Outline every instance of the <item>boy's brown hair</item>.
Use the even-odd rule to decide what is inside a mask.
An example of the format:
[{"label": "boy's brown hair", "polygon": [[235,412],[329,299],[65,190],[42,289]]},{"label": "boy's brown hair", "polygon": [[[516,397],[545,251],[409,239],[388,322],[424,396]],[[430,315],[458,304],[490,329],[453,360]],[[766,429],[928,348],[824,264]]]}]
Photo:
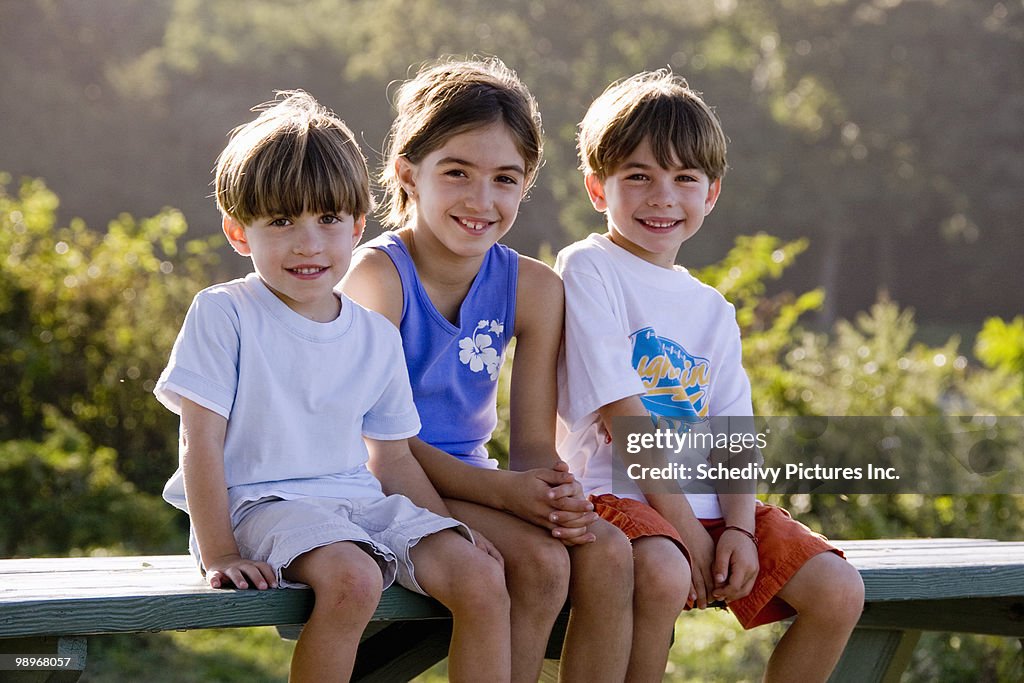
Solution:
[{"label": "boy's brown hair", "polygon": [[535,99],[516,74],[499,59],[491,58],[460,61],[448,59],[425,64],[416,75],[398,88],[395,98],[396,117],[388,135],[380,180],[386,195],[387,214],[381,218],[388,225],[399,227],[411,217],[412,205],[395,172],[395,161],[402,156],[415,165],[456,135],[500,121],[506,124],[525,163],[527,189],[533,181],[541,164],[543,148],[541,118]]},{"label": "boy's brown hair", "polygon": [[683,78],[666,69],[644,72],[612,84],[592,103],[579,127],[578,148],[582,171],[604,180],[620,166],[644,139],[648,139],[656,159],[663,168],[675,166],[702,170],[712,181],[723,177],[727,168],[726,159],[727,141],[717,116]]},{"label": "boy's brown hair", "polygon": [[221,212],[245,225],[262,216],[295,216],[307,211],[315,213],[343,212],[358,218],[372,211],[373,205],[366,161],[350,129],[305,91],[278,91],[277,99],[254,108],[261,113],[257,118],[234,129],[227,145],[218,158],[215,173],[215,198]]}]

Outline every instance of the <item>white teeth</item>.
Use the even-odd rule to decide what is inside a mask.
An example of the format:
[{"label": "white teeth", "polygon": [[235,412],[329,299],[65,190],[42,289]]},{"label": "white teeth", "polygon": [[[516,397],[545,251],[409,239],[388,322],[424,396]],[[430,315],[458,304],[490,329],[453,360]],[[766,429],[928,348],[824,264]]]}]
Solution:
[{"label": "white teeth", "polygon": [[488,225],[487,223],[475,222],[468,221],[463,219],[458,219],[463,226],[475,231],[481,231]]},{"label": "white teeth", "polygon": [[301,268],[296,268],[292,270],[298,274],[307,275],[315,274],[325,269],[319,267],[305,267]]},{"label": "white teeth", "polygon": [[644,219],[641,221],[646,225],[656,228],[668,228],[673,226],[679,221],[655,221]]}]

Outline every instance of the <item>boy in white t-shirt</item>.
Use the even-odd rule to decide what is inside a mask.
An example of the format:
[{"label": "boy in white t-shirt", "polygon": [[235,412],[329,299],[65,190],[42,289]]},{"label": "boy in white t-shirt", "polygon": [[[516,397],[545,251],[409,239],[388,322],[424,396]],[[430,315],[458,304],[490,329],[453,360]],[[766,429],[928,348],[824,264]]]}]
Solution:
[{"label": "boy in white t-shirt", "polygon": [[508,680],[510,673],[509,605],[500,557],[491,545],[452,518],[409,450],[406,439],[419,433],[420,424],[412,398],[398,331],[387,321],[334,290],[348,267],[372,206],[366,162],[347,126],[304,92],[290,92],[264,107],[256,119],[236,129],[217,162],[216,199],[223,216],[223,231],[235,251],[252,259],[254,272],[245,278],[211,287],[196,295],[155,392],[161,402],[181,417],[180,466],[165,488],[164,498],[191,515],[191,550],[212,587],[311,586],[316,602],[296,646],[291,667],[291,681],[345,680],[350,677],[360,637],[376,608],[383,589],[396,580],[405,587],[435,597],[453,612],[454,625],[449,664],[452,676],[473,680]]},{"label": "boy in white t-shirt", "polygon": [[842,558],[842,553],[777,507],[760,504],[748,493],[669,493],[630,485],[627,477],[614,476],[612,433],[623,417],[644,417],[680,431],[709,428],[711,417],[752,417],[750,387],[741,362],[741,342],[733,307],[717,292],[674,264],[681,245],[696,233],[718,199],[725,170],[726,140],[716,116],[683,79],[664,70],[640,74],[610,86],[590,107],[580,127],[578,144],[587,191],[595,209],[606,214],[608,232],[570,245],[558,255],[556,269],[564,280],[566,300],[565,354],[560,371],[560,454],[583,484],[599,515],[621,528],[634,544],[634,633],[628,681],[662,680],[674,622],[680,611],[693,604],[702,609],[718,599],[726,602],[745,629],[798,614],[769,661],[765,678],[770,681],[824,681],[834,667],[863,608],[863,585],[857,571]]}]

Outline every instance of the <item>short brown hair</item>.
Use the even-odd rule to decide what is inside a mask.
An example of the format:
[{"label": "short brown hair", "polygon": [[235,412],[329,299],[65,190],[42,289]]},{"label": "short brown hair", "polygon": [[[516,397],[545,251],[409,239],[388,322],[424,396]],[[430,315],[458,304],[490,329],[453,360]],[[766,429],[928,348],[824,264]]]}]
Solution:
[{"label": "short brown hair", "polygon": [[400,156],[415,164],[446,143],[451,137],[501,120],[506,124],[525,163],[527,189],[534,180],[541,164],[543,148],[541,118],[535,99],[516,74],[498,58],[460,60],[449,59],[425,64],[416,75],[398,88],[395,98],[396,117],[388,135],[380,180],[385,192],[387,213],[382,219],[388,225],[399,226],[411,218],[412,208],[410,199],[396,176],[395,163]]},{"label": "short brown hair", "polygon": [[260,216],[283,215],[298,215],[306,211],[318,213],[342,212],[358,217],[369,213],[373,208],[366,161],[349,127],[304,91],[282,91],[277,94],[277,99],[254,108],[261,113],[253,120],[234,129],[227,145],[218,158],[215,173],[216,202],[220,211],[246,226]]},{"label": "short brown hair", "polygon": [[644,139],[648,139],[656,159],[665,169],[675,164],[704,171],[712,182],[725,175],[727,141],[717,116],[683,78],[666,69],[652,72],[644,72],[612,84],[592,103],[580,125],[578,137],[578,149],[582,172],[604,179],[619,167]]}]

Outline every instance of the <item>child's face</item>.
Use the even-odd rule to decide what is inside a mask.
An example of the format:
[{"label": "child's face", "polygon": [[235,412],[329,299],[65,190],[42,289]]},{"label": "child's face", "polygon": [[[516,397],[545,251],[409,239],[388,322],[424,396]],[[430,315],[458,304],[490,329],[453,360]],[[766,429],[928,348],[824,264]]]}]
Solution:
[{"label": "child's face", "polygon": [[616,244],[653,264],[669,268],[673,266],[680,246],[698,231],[704,219],[712,210],[720,192],[721,180],[711,182],[702,170],[677,167],[663,168],[656,159],[646,138],[604,181],[591,174],[584,179],[595,210],[606,212],[610,238]]},{"label": "child's face", "polygon": [[226,216],[223,221],[223,229],[230,243],[237,252],[252,259],[255,271],[273,293],[296,312],[314,320],[323,321],[333,320],[339,313],[338,299],[333,290],[347,271],[351,261],[353,249],[360,239],[365,223],[365,215],[357,218],[345,213],[319,214],[305,212],[297,216],[271,216],[255,218],[248,226]]},{"label": "child's face", "polygon": [[469,257],[481,256],[510,229],[516,217],[526,186],[525,163],[506,124],[498,122],[453,136],[416,165],[403,158],[398,158],[396,171],[403,186],[416,205],[415,229],[422,234],[432,236],[453,254]]}]

